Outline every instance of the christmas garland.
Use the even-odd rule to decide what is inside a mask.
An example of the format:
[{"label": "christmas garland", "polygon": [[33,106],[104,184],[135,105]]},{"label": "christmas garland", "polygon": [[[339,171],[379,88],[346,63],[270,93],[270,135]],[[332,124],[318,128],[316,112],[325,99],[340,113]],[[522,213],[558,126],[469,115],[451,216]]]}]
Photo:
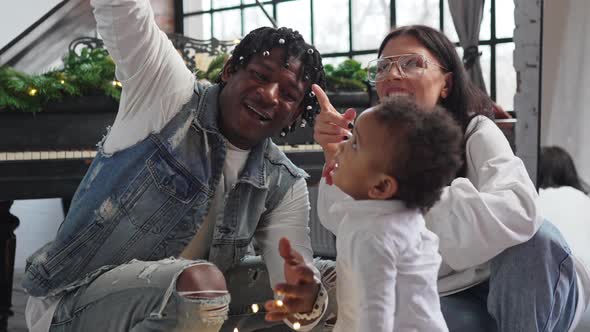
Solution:
[{"label": "christmas garland", "polygon": [[[7,66],[0,66],[0,110],[15,110],[31,112],[41,111],[46,102],[59,101],[68,97],[102,94],[110,97],[117,101],[120,99],[122,84],[115,77],[115,65],[105,48],[84,48],[78,53],[71,51],[63,58],[64,65],[62,69],[54,70],[38,75],[29,75],[15,70]],[[366,91],[366,72],[358,61],[349,59],[335,67],[329,64],[325,67],[328,90],[335,91]],[[207,71],[197,71],[196,75],[198,79],[213,81],[218,77],[228,56],[226,53],[215,58],[209,65]]]},{"label": "christmas garland", "polygon": [[50,101],[59,101],[68,96],[81,96],[100,93],[119,101],[121,90],[121,83],[115,79],[115,64],[104,48],[83,48],[79,54],[71,51],[63,59],[64,64],[63,69],[50,71],[46,73],[37,75],[30,75],[19,72],[7,66],[0,67],[0,109],[15,109],[15,110],[36,112],[41,110],[43,105]]}]

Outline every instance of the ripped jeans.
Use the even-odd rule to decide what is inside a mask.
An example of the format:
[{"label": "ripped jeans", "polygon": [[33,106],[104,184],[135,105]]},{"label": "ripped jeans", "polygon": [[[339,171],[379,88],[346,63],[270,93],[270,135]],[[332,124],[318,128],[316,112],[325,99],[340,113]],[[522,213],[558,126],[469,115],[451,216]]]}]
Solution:
[{"label": "ripped jeans", "polygon": [[[267,300],[273,298],[266,269],[259,257],[247,258],[241,265],[225,274],[229,293],[210,298],[197,298],[183,296],[176,291],[176,279],[188,267],[201,264],[210,264],[204,261],[195,261],[180,259],[166,259],[154,262],[147,262],[134,260],[106,272],[89,284],[81,287],[67,294],[62,298],[53,318],[50,332],[73,331],[103,331],[116,332],[131,331],[135,332],[146,331],[197,331],[201,332],[232,331],[237,327],[240,332],[253,331],[291,331],[285,324],[265,322],[263,304]],[[316,261],[315,264],[320,271],[327,271],[328,278],[333,272],[335,265],[330,261]],[[335,313],[326,313],[323,319],[313,331],[325,331],[325,319],[332,317]],[[329,290],[330,300],[335,300],[335,284],[324,286]],[[252,303],[257,303],[261,309],[258,313],[252,312]],[[330,307],[335,309],[335,304]]]}]

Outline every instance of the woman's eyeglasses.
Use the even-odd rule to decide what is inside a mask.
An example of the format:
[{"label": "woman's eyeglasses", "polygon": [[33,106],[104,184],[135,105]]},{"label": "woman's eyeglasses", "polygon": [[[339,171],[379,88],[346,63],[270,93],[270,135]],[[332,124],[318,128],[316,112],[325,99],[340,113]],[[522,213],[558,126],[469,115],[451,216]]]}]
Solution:
[{"label": "woman's eyeglasses", "polygon": [[393,66],[395,66],[399,74],[402,78],[412,78],[421,76],[428,67],[429,63],[447,71],[446,68],[427,58],[421,54],[404,54],[393,56],[385,57],[370,61],[368,65],[368,80],[372,83],[378,82],[386,79],[391,73]]}]

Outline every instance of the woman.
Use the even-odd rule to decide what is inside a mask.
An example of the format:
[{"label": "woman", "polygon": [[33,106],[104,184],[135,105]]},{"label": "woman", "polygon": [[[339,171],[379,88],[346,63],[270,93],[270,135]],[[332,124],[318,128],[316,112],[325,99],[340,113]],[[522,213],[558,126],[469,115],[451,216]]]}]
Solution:
[{"label": "woman", "polygon": [[[571,324],[576,307],[577,289],[573,261],[565,244],[558,231],[549,222],[543,222],[536,205],[537,193],[521,160],[514,155],[504,135],[488,117],[493,106],[488,98],[471,85],[453,44],[440,32],[425,26],[407,26],[395,30],[386,36],[379,49],[378,60],[372,63],[369,75],[380,98],[396,94],[410,95],[418,103],[431,108],[437,104],[445,107],[462,127],[465,135],[464,167],[455,179],[443,192],[441,199],[425,216],[428,227],[439,236],[443,262],[439,275],[439,291],[441,295],[441,306],[450,331],[526,331],[567,331]],[[348,139],[355,115],[354,109],[341,115],[332,107],[321,89],[313,87],[322,108],[314,129],[314,138],[324,149],[326,161],[330,161],[339,142]],[[322,180],[318,204],[327,204],[331,201],[349,199],[344,193],[326,195],[326,181]]]},{"label": "woman", "polygon": [[590,311],[586,310],[590,301],[588,291],[590,287],[590,250],[588,250],[588,240],[590,236],[590,217],[588,213],[590,209],[590,199],[578,174],[572,159],[568,152],[558,146],[542,147],[539,168],[539,196],[538,205],[543,216],[552,221],[561,232],[570,246],[575,259],[577,275],[581,285],[579,295],[582,305],[578,306],[577,311],[585,312],[584,316],[576,315],[581,321],[577,326],[576,331],[582,332],[590,330]]}]

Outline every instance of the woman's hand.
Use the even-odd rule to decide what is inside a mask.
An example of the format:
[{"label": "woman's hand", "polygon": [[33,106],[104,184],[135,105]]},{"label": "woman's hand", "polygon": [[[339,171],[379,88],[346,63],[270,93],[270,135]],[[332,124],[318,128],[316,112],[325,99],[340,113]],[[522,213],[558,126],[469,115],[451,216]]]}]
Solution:
[{"label": "woman's hand", "polygon": [[321,107],[321,111],[317,116],[315,120],[314,133],[314,140],[323,147],[326,163],[331,161],[337,150],[338,143],[350,138],[353,126],[353,122],[356,117],[356,111],[350,107],[344,114],[340,114],[331,104],[325,92],[317,85],[313,83],[312,89]]},{"label": "woman's hand", "polygon": [[320,287],[319,280],[316,279],[313,269],[307,264],[301,254],[292,248],[288,238],[281,238],[279,245],[279,252],[284,260],[284,271],[286,283],[278,283],[275,287],[275,293],[283,296],[282,305],[278,305],[274,300],[266,301],[265,306],[267,312],[265,319],[269,321],[279,321],[286,318],[289,319],[291,314],[298,313],[307,313],[311,312],[315,303]]},{"label": "woman's hand", "polygon": [[493,107],[492,109],[496,120],[497,119],[509,119],[513,117],[507,112],[503,109],[503,107],[498,104],[494,102],[493,103]]}]

